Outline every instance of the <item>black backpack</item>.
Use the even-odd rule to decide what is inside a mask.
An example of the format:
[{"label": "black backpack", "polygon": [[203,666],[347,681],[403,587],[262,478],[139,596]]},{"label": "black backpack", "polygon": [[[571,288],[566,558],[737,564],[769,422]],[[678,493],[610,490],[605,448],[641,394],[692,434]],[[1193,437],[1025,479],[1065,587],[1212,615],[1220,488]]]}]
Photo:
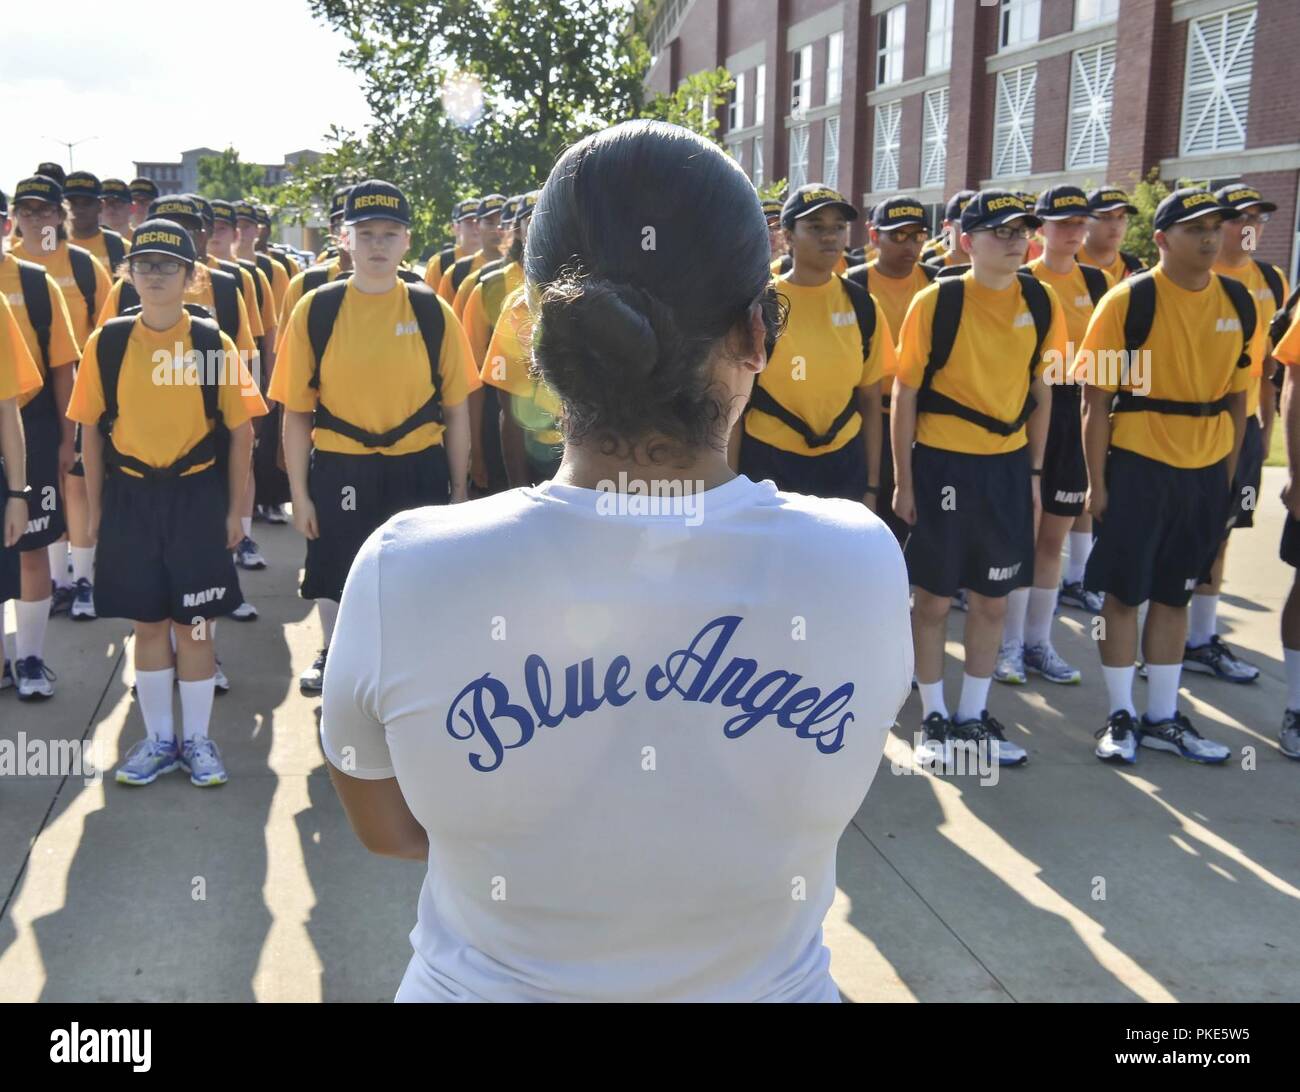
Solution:
[{"label": "black backpack", "polygon": [[20,286],[29,322],[35,332],[42,361],[45,380],[41,388],[22,408],[23,417],[29,421],[47,414],[57,414],[57,407],[54,400],[49,375],[51,364],[49,353],[53,318],[53,305],[45,267],[38,263],[16,259]]},{"label": "black backpack", "polygon": [[[824,447],[831,443],[857,410],[857,387],[852,391],[847,403],[824,433],[814,433],[808,423],[780,404],[762,384],[760,375],[754,382],[747,409],[754,409],[772,416],[799,434],[810,448]],[[862,343],[864,360],[869,356],[876,325],[876,310],[874,301],[866,290],[841,276],[837,275],[853,307]]]},{"label": "black backpack", "polygon": [[[207,273],[211,281],[216,315],[212,314],[210,309],[199,304],[185,305],[191,314],[209,318],[215,318],[220,329],[237,344],[240,331],[239,303],[240,295],[240,285],[235,276],[225,271],[208,268]],[[138,313],[140,302],[139,295],[128,281],[121,281],[117,311],[119,317]]]},{"label": "black backpack", "polygon": [[[1138,351],[1150,336],[1155,314],[1157,292],[1153,273],[1147,272],[1129,278],[1130,298],[1124,326],[1125,350],[1129,355]],[[1209,402],[1191,402],[1137,395],[1129,391],[1118,391],[1113,399],[1112,412],[1134,412],[1147,411],[1181,416],[1202,417],[1216,416],[1228,408],[1230,394]],[[1254,301],[1248,289],[1235,279],[1215,274],[1239,318],[1243,341],[1236,367],[1250,366],[1249,346],[1256,329],[1256,310]]]},{"label": "black backpack", "polygon": [[[1100,268],[1080,263],[1076,266],[1082,275],[1094,309],[1109,289],[1105,273]],[[1020,267],[1019,273],[1031,273],[1028,265]]]},{"label": "black backpack", "polygon": [[[210,318],[195,316],[191,310],[191,338],[194,350],[201,354],[202,364],[199,370],[199,383],[206,417],[214,422],[212,430],[175,462],[164,468],[151,467],[133,456],[123,454],[112,444],[112,428],[118,416],[118,385],[127,343],[136,321],[135,315],[114,318],[107,321],[100,330],[96,353],[106,409],[97,424],[104,441],[104,464],[107,469],[128,468],[152,479],[176,478],[193,468],[213,460],[223,473],[227,465],[229,450],[229,433],[219,406],[219,384],[211,381],[209,365],[223,349],[220,328]],[[186,309],[205,310],[197,305],[187,305]]]},{"label": "black backpack", "polygon": [[69,244],[68,248],[71,270],[76,286],[86,305],[89,325],[93,329],[96,323],[98,312],[96,295],[95,258],[88,250]]},{"label": "black backpack", "polygon": [[110,275],[115,274],[120,264],[126,258],[126,248],[125,241],[122,235],[109,229],[101,228],[101,233],[110,264]]},{"label": "black backpack", "polygon": [[471,273],[474,255],[469,255],[455,262],[452,268],[451,285],[453,293],[457,291],[467,276]]},{"label": "black backpack", "polygon": [[[444,316],[436,294],[416,274],[414,280],[406,280],[408,299],[414,312],[429,360],[433,390],[432,396],[403,422],[381,434],[366,431],[338,417],[318,400],[313,427],[328,429],[370,448],[390,447],[417,428],[430,422],[443,423],[442,396],[442,380],[439,367],[444,327]],[[347,278],[341,278],[314,290],[308,310],[308,334],[315,358],[309,386],[318,391],[321,364],[347,289]]]},{"label": "black backpack", "polygon": [[[849,268],[844,275],[845,279],[869,291],[869,272],[868,263],[862,263]],[[928,280],[932,282],[936,277],[936,272],[934,268],[918,262],[916,267],[921,270]]]},{"label": "black backpack", "polygon": [[1130,276],[1146,271],[1147,267],[1144,261],[1136,255],[1120,250],[1119,256]]},{"label": "black backpack", "polygon": [[917,412],[942,414],[960,417],[997,435],[1011,436],[1026,424],[1037,404],[1032,393],[1032,382],[1051,323],[1051,299],[1043,285],[1030,274],[1018,271],[1017,276],[1023,297],[1033,319],[1036,334],[1034,348],[1029,360],[1025,401],[1015,421],[1005,422],[964,405],[933,389],[934,377],[947,363],[958,332],[964,300],[964,283],[959,279],[940,279],[931,334],[931,350],[917,398]]}]

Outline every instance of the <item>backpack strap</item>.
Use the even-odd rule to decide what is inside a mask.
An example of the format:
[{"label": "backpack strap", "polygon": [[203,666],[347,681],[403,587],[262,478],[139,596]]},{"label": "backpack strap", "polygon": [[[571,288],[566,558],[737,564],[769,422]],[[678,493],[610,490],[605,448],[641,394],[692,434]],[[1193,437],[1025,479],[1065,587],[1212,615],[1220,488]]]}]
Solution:
[{"label": "backpack strap", "polygon": [[840,275],[841,284],[850,301],[854,311],[861,339],[864,361],[870,356],[871,346],[877,324],[877,313],[875,303],[866,288],[849,281]]},{"label": "backpack strap", "polygon": [[419,274],[412,270],[403,268],[400,268],[395,272],[399,279],[409,284],[416,283],[424,283],[422,278]]},{"label": "backpack strap", "polygon": [[233,341],[237,341],[240,330],[239,306],[241,282],[236,276],[224,270],[207,269],[212,286],[216,319],[220,327]]},{"label": "backpack strap", "polygon": [[1247,367],[1251,364],[1249,350],[1256,329],[1258,312],[1253,298],[1246,286],[1233,278],[1217,275],[1220,283],[1237,313],[1241,327],[1243,343],[1242,350],[1237,363],[1237,367]]},{"label": "backpack strap", "polygon": [[1094,309],[1108,290],[1107,280],[1103,271],[1093,266],[1080,264],[1078,267],[1082,275]]},{"label": "backpack strap", "polygon": [[304,295],[326,283],[328,276],[328,265],[323,263],[311,267],[303,273],[302,291]]},{"label": "backpack strap", "polygon": [[919,268],[926,277],[927,281],[932,282],[937,278],[937,271],[934,267],[924,263],[918,263],[917,268]]},{"label": "backpack strap", "polygon": [[15,259],[17,263],[20,285],[29,322],[36,335],[44,369],[47,374],[51,366],[50,355],[50,343],[53,318],[53,305],[45,268],[38,263]]},{"label": "backpack strap", "polygon": [[95,258],[89,251],[77,246],[69,244],[68,249],[71,269],[75,283],[86,305],[89,325],[92,329],[96,321],[98,311],[96,297]]},{"label": "backpack strap", "polygon": [[118,382],[127,344],[136,321],[135,315],[126,317],[117,317],[107,320],[100,329],[96,347],[96,355],[105,406],[98,423],[99,431],[108,439],[118,414]]},{"label": "backpack strap", "polygon": [[125,241],[122,235],[109,229],[101,228],[101,233],[110,264],[110,275],[114,274],[126,255]]},{"label": "backpack strap", "polygon": [[1270,290],[1274,300],[1275,308],[1283,307],[1285,300],[1285,290],[1283,281],[1276,268],[1269,263],[1257,259],[1253,259]]},{"label": "backpack strap", "polygon": [[1129,302],[1124,324],[1125,351],[1131,355],[1141,349],[1149,337],[1154,319],[1156,300],[1155,282],[1153,273],[1144,271],[1129,277]]},{"label": "backpack strap", "polygon": [[341,279],[318,287],[312,295],[308,313],[308,337],[313,350],[314,362],[309,386],[319,391],[319,375],[322,361],[347,289],[347,280]]},{"label": "backpack strap", "polygon": [[851,267],[842,275],[845,281],[856,285],[869,291],[869,271],[866,263],[861,263]]},{"label": "backpack strap", "polygon": [[922,389],[928,389],[932,384],[934,375],[946,365],[955,341],[964,304],[964,286],[959,279],[948,278],[940,281],[932,323],[931,347],[922,382]]},{"label": "backpack strap", "polygon": [[141,302],[137,292],[128,280],[123,279],[119,283],[117,309],[118,316],[122,316],[132,309],[138,310]]},{"label": "backpack strap", "polygon": [[1129,274],[1132,275],[1146,271],[1147,267],[1144,261],[1136,255],[1121,250],[1119,253],[1120,258]]},{"label": "backpack strap", "polygon": [[264,295],[261,280],[258,274],[258,264],[254,261],[243,259],[239,259],[237,263],[240,267],[248,271],[254,285],[255,295],[259,310],[259,314],[264,304]]},{"label": "backpack strap", "polygon": [[453,291],[457,290],[472,270],[473,255],[469,255],[457,261],[452,267],[451,284]]},{"label": "backpack strap", "polygon": [[1268,333],[1271,342],[1275,347],[1286,334],[1291,324],[1297,303],[1300,302],[1300,283],[1295,288],[1282,306],[1276,311],[1271,320]]}]

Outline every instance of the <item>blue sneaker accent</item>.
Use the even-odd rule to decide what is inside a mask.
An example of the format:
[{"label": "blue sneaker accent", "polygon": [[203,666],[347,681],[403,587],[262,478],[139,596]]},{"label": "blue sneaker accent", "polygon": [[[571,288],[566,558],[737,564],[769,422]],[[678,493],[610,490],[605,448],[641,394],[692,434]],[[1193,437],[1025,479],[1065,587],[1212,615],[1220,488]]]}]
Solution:
[{"label": "blue sneaker accent", "polygon": [[181,750],[180,764],[184,770],[190,774],[191,783],[200,787],[209,787],[225,784],[228,779],[226,771],[216,744],[206,736],[199,736],[184,742]]},{"label": "blue sneaker accent", "polygon": [[148,737],[133,746],[116,772],[116,781],[121,784],[140,786],[150,784],[159,776],[175,770],[179,764],[178,750],[175,740],[164,742]]}]

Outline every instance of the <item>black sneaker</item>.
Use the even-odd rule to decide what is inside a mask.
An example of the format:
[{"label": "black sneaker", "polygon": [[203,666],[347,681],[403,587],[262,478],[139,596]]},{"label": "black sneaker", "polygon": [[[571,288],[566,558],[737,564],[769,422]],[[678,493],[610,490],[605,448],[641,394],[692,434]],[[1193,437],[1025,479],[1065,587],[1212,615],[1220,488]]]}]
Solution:
[{"label": "black sneaker", "polygon": [[944,762],[947,744],[952,725],[950,718],[938,712],[933,712],[925,718],[922,724],[922,740],[915,752],[915,759],[918,764],[927,765]]},{"label": "black sneaker", "polygon": [[982,710],[980,718],[962,722],[953,721],[950,738],[960,742],[973,742],[987,746],[991,757],[1001,766],[1013,766],[1027,762],[1027,751],[1016,743],[1006,740],[1004,727],[986,710]]},{"label": "black sneaker", "polygon": [[67,614],[76,598],[76,589],[74,585],[68,584],[56,584],[52,591],[49,612],[51,616],[58,614]]},{"label": "black sneaker", "polygon": [[1225,745],[1206,739],[1193,727],[1185,714],[1176,713],[1172,719],[1153,723],[1144,715],[1141,722],[1140,743],[1145,747],[1172,752],[1194,761],[1210,764],[1222,763],[1231,757],[1231,749]]},{"label": "black sneaker", "polygon": [[1103,727],[1094,734],[1099,740],[1094,752],[1099,759],[1110,762],[1136,763],[1139,739],[1137,725],[1132,716],[1127,710],[1118,710],[1111,714]]}]

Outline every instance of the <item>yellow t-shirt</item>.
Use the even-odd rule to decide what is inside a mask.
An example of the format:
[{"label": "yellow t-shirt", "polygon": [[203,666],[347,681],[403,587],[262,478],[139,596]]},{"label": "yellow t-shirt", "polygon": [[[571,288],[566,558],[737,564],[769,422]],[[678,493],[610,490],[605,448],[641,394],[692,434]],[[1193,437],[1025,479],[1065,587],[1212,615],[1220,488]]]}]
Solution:
[{"label": "yellow t-shirt", "polygon": [[[929,286],[932,280],[919,267],[920,263],[915,264],[907,277],[901,278],[889,277],[878,268],[878,261],[868,262],[868,288],[888,320],[890,328],[896,337],[900,332],[909,306],[915,294]],[[895,372],[892,368],[884,373],[887,378]]]},{"label": "yellow t-shirt", "polygon": [[[151,330],[138,318],[127,342],[117,385],[118,415],[112,430],[113,445],[120,453],[131,456],[152,467],[165,468],[180,459],[213,428],[204,413],[202,393],[193,371],[186,377],[184,360],[176,360],[175,345],[181,342],[186,353],[193,349],[190,315],[186,312],[176,324],[164,331]],[[234,343],[222,332],[220,341],[227,356],[222,371],[218,401],[227,428],[235,429],[253,417],[264,415],[268,410],[249,373],[236,354]],[[95,427],[106,408],[97,350],[102,331],[97,329],[86,344],[69,403],[68,417],[86,427]],[[213,464],[209,461],[186,472],[194,474]]]},{"label": "yellow t-shirt", "polygon": [[[879,383],[887,368],[894,368],[894,338],[883,310],[876,306],[876,327],[869,349],[865,352],[852,303],[839,277],[832,276],[823,284],[811,287],[792,284],[786,276],[776,279],[777,292],[788,300],[789,310],[786,329],[776,344],[763,373],[756,379],[778,403],[819,432],[829,428],[857,389],[867,389]],[[827,446],[811,449],[802,436],[783,422],[759,410],[752,409],[743,416],[746,434],[761,442],[794,454],[813,456],[833,453],[858,437],[863,421],[856,411]]]},{"label": "yellow t-shirt", "polygon": [[1281,340],[1275,347],[1273,353],[1274,358],[1281,363],[1288,366],[1300,365],[1300,308],[1297,308],[1290,325]]},{"label": "yellow t-shirt", "polygon": [[1109,265],[1104,267],[1088,255],[1086,247],[1080,249],[1076,256],[1076,260],[1080,264],[1088,265],[1103,269],[1111,277],[1113,282],[1117,284],[1130,275],[1129,271],[1122,257],[1118,252],[1113,262]]},{"label": "yellow t-shirt", "polygon": [[469,295],[461,316],[462,322],[477,364],[481,368],[488,348],[493,326],[497,322],[500,312],[492,313],[491,301],[496,300],[499,307],[504,308],[504,299],[523,284],[523,275],[521,265],[512,262],[501,269],[501,277],[504,281],[504,288],[494,289],[490,300],[485,294],[482,284],[477,282]]},{"label": "yellow t-shirt", "polygon": [[[947,363],[935,374],[933,390],[975,410],[1003,421],[1013,421],[1023,409],[1029,386],[1029,365],[1036,338],[1036,330],[1018,280],[998,291],[980,284],[969,269],[961,277],[964,293],[960,322]],[[1017,451],[1028,442],[1026,426],[1008,436],[998,435],[952,414],[918,413],[915,441],[926,446],[970,454],[992,455]],[[898,380],[906,387],[920,388],[930,354],[934,314],[942,281],[938,281],[919,292],[912,301],[899,336]],[[1064,359],[1066,332],[1062,306],[1050,287],[1046,287],[1052,306],[1052,320],[1033,374],[1038,378],[1054,359]]]},{"label": "yellow t-shirt", "polygon": [[[65,296],[52,276],[47,271],[45,281],[50,296],[52,315],[49,344],[50,366],[56,368],[75,364],[80,354]],[[46,376],[46,369],[35,330],[31,324],[21,286],[17,262],[8,257],[0,260],[0,294],[7,302],[43,382]],[[38,387],[19,397],[20,407],[27,404],[37,393]]]},{"label": "yellow t-shirt", "polygon": [[258,303],[256,287],[249,271],[232,258],[228,260],[239,268],[237,273],[222,266],[219,260],[209,255],[206,260],[207,268],[224,271],[238,276],[240,284],[240,292],[245,311],[248,315],[253,339],[263,337],[265,330],[262,319],[262,313]]},{"label": "yellow t-shirt", "polygon": [[[1255,301],[1258,327],[1266,331],[1278,307],[1274,296],[1257,264],[1252,260],[1247,260],[1244,266],[1234,267],[1220,261],[1214,265],[1213,272],[1241,281],[1247,288]],[[1258,411],[1264,360],[1268,353],[1268,346],[1266,338],[1258,353],[1252,356],[1250,372],[1251,380],[1247,395],[1246,415],[1253,415]],[[1282,284],[1282,296],[1284,302],[1290,293],[1286,276],[1280,268],[1272,266]]]},{"label": "yellow t-shirt", "polygon": [[[288,282],[285,294],[280,306],[277,325],[277,353],[294,309],[303,295],[304,280],[307,269],[291,278]],[[326,284],[340,278],[344,273],[337,258],[328,263]]]},{"label": "yellow t-shirt", "polygon": [[[1151,333],[1141,349],[1146,352],[1122,387],[1131,390],[1149,385],[1149,397],[1181,401],[1211,402],[1231,393],[1247,391],[1250,384],[1249,368],[1236,366],[1242,350],[1242,333],[1236,310],[1216,277],[1202,290],[1192,292],[1173,283],[1158,264],[1155,269],[1156,303]],[[1234,437],[1231,415],[1226,411],[1209,418],[1141,411],[1113,414],[1111,445],[1180,468],[1199,468],[1216,463],[1231,453]],[[1075,359],[1075,379],[1109,392],[1121,389],[1119,370],[1098,353],[1114,354],[1125,349],[1124,325],[1130,301],[1132,280],[1125,280],[1108,293],[1094,313]],[[1265,331],[1257,328],[1249,350],[1252,360],[1263,350]],[[1084,360],[1091,360],[1091,376],[1084,371]],[[1139,364],[1150,370],[1145,376]]]},{"label": "yellow t-shirt", "polygon": [[[273,316],[272,326],[278,325],[279,317],[284,313],[283,305],[290,283],[290,276],[282,265],[272,257],[268,262],[271,273],[269,278]],[[266,273],[259,261],[258,267],[265,279]]]},{"label": "yellow t-shirt", "polygon": [[[787,265],[786,273],[783,273],[782,265],[790,256],[788,253],[772,260],[770,264],[770,271],[773,277],[777,278],[787,274],[792,265],[792,258]],[[846,255],[841,254],[832,270],[834,274],[841,275],[848,271],[849,266]]]},{"label": "yellow t-shirt", "polygon": [[[471,295],[479,283],[484,271],[490,262],[485,261],[483,265],[471,272],[465,279],[456,293],[453,303],[453,309],[458,318],[464,319],[464,313]],[[494,269],[502,269],[504,265],[496,265]],[[505,265],[513,264],[506,259]]]},{"label": "yellow t-shirt", "polygon": [[[1081,343],[1094,307],[1086,282],[1077,262],[1068,274],[1057,274],[1047,266],[1041,257],[1027,263],[1027,267],[1038,280],[1053,289],[1062,307],[1065,318],[1068,351],[1065,366],[1070,367],[1074,350]],[[1108,290],[1114,286],[1114,279],[1103,270]]]},{"label": "yellow t-shirt", "polygon": [[563,436],[556,426],[561,407],[558,398],[546,384],[530,374],[531,359],[532,319],[523,287],[519,286],[505,299],[482,363],[480,374],[482,381],[512,396],[505,407],[539,445],[554,446],[563,444]]},{"label": "yellow t-shirt", "polygon": [[[238,332],[233,339],[236,349],[245,354],[244,360],[251,360],[256,348],[253,338],[251,320],[241,291],[236,293],[236,302],[239,318]],[[205,278],[202,288],[195,285],[186,291],[183,298],[184,302],[197,304],[206,308],[213,319],[217,319],[217,311],[210,279]],[[101,325],[109,319],[118,316],[122,282],[120,279],[114,283],[100,312],[97,325]]]},{"label": "yellow t-shirt", "polygon": [[35,394],[42,386],[42,376],[28,347],[19,324],[4,295],[0,295],[0,401],[12,399]]},{"label": "yellow t-shirt", "polygon": [[[293,309],[271,381],[268,396],[295,412],[312,412],[321,401],[336,415],[362,429],[382,434],[400,424],[426,403],[433,393],[430,364],[404,282],[399,280],[389,291],[377,294],[362,293],[350,280],[320,367],[318,390],[309,385],[316,363],[307,328],[312,292],[307,293]],[[438,365],[442,380],[442,402],[445,407],[459,404],[481,385],[463,328],[445,301],[441,301],[445,326]],[[371,448],[322,427],[313,431],[313,442],[319,450],[347,454],[403,455],[418,452],[440,442],[446,426],[432,421],[415,429],[389,448]]]},{"label": "yellow t-shirt", "polygon": [[[459,286],[452,285],[455,262],[453,265],[447,267],[440,280],[437,290],[439,295],[450,305],[454,306],[456,296]],[[478,270],[485,262],[483,251],[479,250],[474,253],[470,260],[469,272],[472,273]]]},{"label": "yellow t-shirt", "polygon": [[454,252],[452,257],[448,263],[444,265],[441,258],[442,250],[433,256],[426,267],[424,275],[425,282],[436,291],[439,289],[442,277],[454,262],[465,256],[464,249],[457,243],[453,248]]},{"label": "yellow t-shirt", "polygon": [[[79,246],[90,251],[103,265],[110,280],[116,275],[106,244],[103,228],[87,239],[72,238],[68,240],[74,245]],[[130,248],[129,239],[123,237],[122,241],[125,253],[129,254]]]},{"label": "yellow t-shirt", "polygon": [[[83,297],[73,275],[67,241],[60,241],[55,249],[47,252],[38,247],[26,248],[23,240],[18,240],[10,251],[14,257],[43,265],[62,290],[66,301],[78,345],[83,344],[97,323],[97,316],[90,312],[87,300]],[[104,266],[98,259],[94,259],[95,300],[97,308],[110,292],[111,281]]]}]

